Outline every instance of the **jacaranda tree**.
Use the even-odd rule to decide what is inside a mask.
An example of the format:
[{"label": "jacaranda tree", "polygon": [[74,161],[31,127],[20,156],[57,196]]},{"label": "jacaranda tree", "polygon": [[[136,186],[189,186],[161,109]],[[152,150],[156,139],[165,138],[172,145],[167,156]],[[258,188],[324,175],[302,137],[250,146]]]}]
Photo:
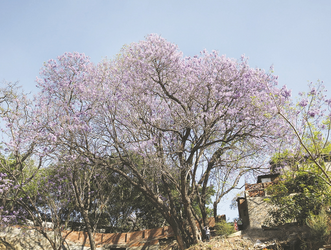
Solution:
[{"label": "jacaranda tree", "polygon": [[[24,94],[20,92],[16,84],[9,83],[5,83],[0,89],[0,122],[2,137],[0,148],[0,173],[1,179],[0,192],[1,196],[0,215],[0,226],[6,226],[11,223],[15,223],[24,216],[24,212],[20,210],[19,206],[15,206],[16,201],[24,187],[30,183],[37,171],[31,171],[31,162],[35,147],[36,142],[33,138],[29,137],[29,130],[27,129],[31,124],[31,102]],[[36,170],[41,166],[42,159],[35,156]]]},{"label": "jacaranda tree", "polygon": [[[64,186],[56,185],[49,185],[54,182],[39,183],[41,178],[47,165],[45,150],[46,140],[40,136],[40,129],[37,125],[32,101],[28,99],[27,95],[20,91],[16,84],[5,83],[3,88],[0,89],[0,119],[2,134],[2,138],[0,150],[0,226],[7,226],[11,224],[24,223],[28,219],[33,222],[31,226],[45,237],[48,241],[53,249],[61,249],[64,241],[60,230],[63,225],[64,220],[58,218],[60,210],[67,206],[67,202],[63,202],[70,193]],[[49,230],[45,225],[50,219],[52,222],[53,235]],[[54,200],[53,195],[62,191],[61,199]],[[53,180],[58,184],[60,180]]]},{"label": "jacaranda tree", "polygon": [[156,35],[148,35],[145,40],[125,46],[115,59],[94,65],[84,55],[76,53],[67,53],[55,60],[51,60],[43,66],[38,83],[41,92],[37,98],[36,119],[36,126],[40,127],[39,136],[45,139],[45,154],[77,166],[77,171],[80,165],[83,172],[101,167],[109,169],[141,191],[144,195],[160,212],[173,229],[181,249],[200,240],[201,232],[196,222],[197,216],[192,206],[192,201],[198,198],[203,201],[206,197],[207,186],[213,169],[226,165],[223,161],[230,161],[231,153],[236,160],[240,154],[251,155],[253,160],[246,160],[242,168],[250,168],[255,160],[264,158],[253,153],[272,149],[272,146],[284,131],[283,119],[278,119],[276,106],[270,95],[270,91],[281,104],[289,97],[289,92],[286,88],[276,89],[277,77],[262,70],[250,68],[244,56],[239,62],[220,55],[215,51],[210,53],[203,51],[200,56],[184,57],[177,46]]}]

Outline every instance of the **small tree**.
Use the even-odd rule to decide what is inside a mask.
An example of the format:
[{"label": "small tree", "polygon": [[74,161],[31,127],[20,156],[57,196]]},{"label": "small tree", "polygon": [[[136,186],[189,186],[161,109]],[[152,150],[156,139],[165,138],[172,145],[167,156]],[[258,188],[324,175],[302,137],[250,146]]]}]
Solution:
[{"label": "small tree", "polygon": [[[291,167],[296,166],[297,170],[301,170],[310,172],[314,174],[318,174],[318,177],[323,179],[331,187],[331,179],[325,159],[330,159],[331,145],[330,147],[331,125],[331,99],[327,99],[326,90],[321,81],[316,84],[310,83],[308,93],[301,92],[299,101],[295,104],[283,105],[277,101],[277,95],[271,94],[277,107],[277,113],[286,123],[291,132],[292,133],[288,136],[292,138],[292,142],[290,145],[290,153],[293,157],[295,164],[291,163]],[[285,157],[285,161],[290,158]]]}]

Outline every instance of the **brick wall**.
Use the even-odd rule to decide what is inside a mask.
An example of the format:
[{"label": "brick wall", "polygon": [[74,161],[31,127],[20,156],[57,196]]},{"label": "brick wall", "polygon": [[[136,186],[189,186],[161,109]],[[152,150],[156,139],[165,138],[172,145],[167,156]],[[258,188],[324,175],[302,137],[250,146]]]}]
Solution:
[{"label": "brick wall", "polygon": [[[157,245],[159,239],[175,236],[174,235],[171,227],[165,226],[167,227],[153,229],[149,229],[141,231],[130,232],[126,233],[94,233],[95,240],[96,246],[107,245],[128,245],[135,244],[142,241],[151,241],[155,240]],[[78,231],[73,231],[68,235],[66,239],[72,242],[83,245],[89,246],[89,239],[87,233]],[[63,234],[67,233],[65,230]]]},{"label": "brick wall", "polygon": [[[148,229],[142,231],[138,231],[125,233],[94,233],[95,240],[96,246],[109,245],[123,245],[132,247],[132,246],[136,247],[145,243],[147,240],[151,244],[157,244],[159,239],[173,237],[174,235],[172,228],[170,226],[166,226],[162,228]],[[89,240],[88,236],[86,232],[77,231],[73,231],[68,235],[66,239],[72,242],[83,245],[89,246]],[[215,227],[215,220],[213,217],[209,219],[209,227]],[[65,231],[62,233],[65,234],[69,232]]]},{"label": "brick wall", "polygon": [[266,188],[274,184],[274,182],[267,182],[265,183],[249,184],[245,184],[245,187],[246,195],[250,197],[261,197],[266,195],[265,191],[265,187]]}]

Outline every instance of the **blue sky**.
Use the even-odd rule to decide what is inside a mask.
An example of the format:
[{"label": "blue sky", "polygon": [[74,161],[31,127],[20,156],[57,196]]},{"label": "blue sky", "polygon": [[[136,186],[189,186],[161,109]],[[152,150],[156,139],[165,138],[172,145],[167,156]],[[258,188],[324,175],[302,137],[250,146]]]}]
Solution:
[{"label": "blue sky", "polygon": [[[123,45],[141,40],[150,33],[156,33],[179,46],[186,56],[198,54],[202,49],[215,50],[229,57],[239,59],[243,53],[248,57],[250,66],[269,70],[270,65],[274,65],[275,74],[279,76],[279,85],[288,85],[295,97],[299,91],[307,90],[307,81],[323,80],[327,88],[331,93],[331,0],[293,0],[289,1],[265,0],[175,0],[63,0],[1,0],[0,5],[0,81],[18,81],[25,91],[37,93],[35,80],[43,63],[64,53],[76,51],[88,55],[95,64],[106,57],[111,58],[117,54]],[[230,213],[228,217],[233,217],[235,212],[230,212],[227,204],[218,213]]]}]

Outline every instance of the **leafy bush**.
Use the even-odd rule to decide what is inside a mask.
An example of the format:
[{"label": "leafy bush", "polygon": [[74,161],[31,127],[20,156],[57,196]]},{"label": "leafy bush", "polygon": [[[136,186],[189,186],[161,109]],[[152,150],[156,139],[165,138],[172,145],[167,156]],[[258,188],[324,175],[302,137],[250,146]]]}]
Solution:
[{"label": "leafy bush", "polygon": [[328,207],[331,203],[331,198],[330,189],[322,179],[317,175],[301,171],[297,171],[294,176],[289,175],[285,176],[284,180],[274,185],[267,188],[268,194],[271,194],[270,198],[266,199],[265,200],[273,204],[277,208],[269,212],[272,217],[268,219],[274,223],[269,224],[279,225],[291,222],[297,222],[301,225],[304,225],[311,214],[318,215],[323,207]]},{"label": "leafy bush", "polygon": [[324,207],[319,214],[315,215],[311,213],[307,219],[306,220],[306,224],[309,226],[310,230],[310,237],[304,237],[300,238],[301,244],[301,249],[306,250],[315,250],[319,249],[325,244],[329,244],[330,242],[330,216],[326,211]]},{"label": "leafy bush", "polygon": [[226,221],[222,221],[215,224],[216,235],[227,235],[231,234],[235,232],[234,226],[231,224],[226,222]]},{"label": "leafy bush", "polygon": [[329,225],[329,217],[327,213],[323,208],[320,213],[317,215],[310,214],[310,216],[308,217],[306,222],[309,227],[310,227],[312,235],[313,238],[322,239],[324,239],[329,233],[328,229]]}]

